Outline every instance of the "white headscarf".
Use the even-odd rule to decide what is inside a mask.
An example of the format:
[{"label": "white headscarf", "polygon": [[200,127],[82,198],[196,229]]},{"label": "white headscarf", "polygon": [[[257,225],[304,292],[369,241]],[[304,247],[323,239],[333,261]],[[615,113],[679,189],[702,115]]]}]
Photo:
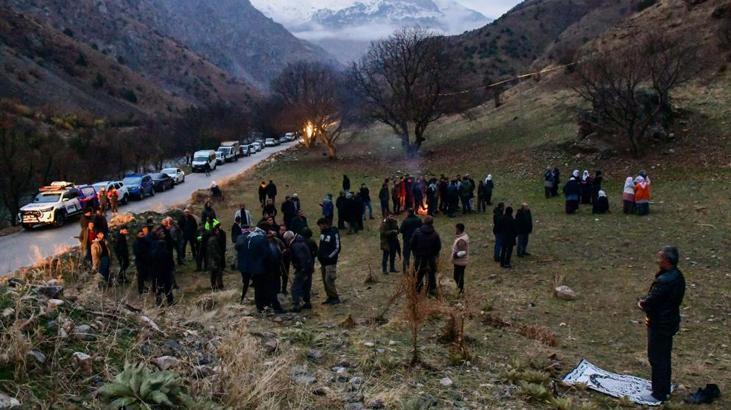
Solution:
[{"label": "white headscarf", "polygon": [[492,179],[492,175],[490,174],[488,174],[486,178],[486,181],[491,181]]},{"label": "white headscarf", "polygon": [[576,169],[572,172],[572,176],[576,178],[577,179],[579,178],[580,174],[578,169]]},{"label": "white headscarf", "polygon": [[625,181],[623,192],[626,193],[630,194],[634,194],[634,182],[632,177],[631,176],[626,178],[626,183]]},{"label": "white headscarf", "polygon": [[605,191],[603,190],[599,190],[598,193],[598,197],[607,197],[607,195]]},{"label": "white headscarf", "polygon": [[589,178],[590,174],[588,170],[584,170],[582,176],[582,181],[586,181]]}]

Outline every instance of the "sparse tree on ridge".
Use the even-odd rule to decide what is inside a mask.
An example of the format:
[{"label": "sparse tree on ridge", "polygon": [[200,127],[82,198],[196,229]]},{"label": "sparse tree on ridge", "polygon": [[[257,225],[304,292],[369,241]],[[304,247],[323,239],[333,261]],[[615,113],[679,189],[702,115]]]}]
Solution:
[{"label": "sparse tree on ridge", "polygon": [[401,140],[402,146],[408,155],[416,155],[426,138],[425,133],[429,125],[443,116],[447,108],[445,94],[449,83],[454,82],[454,78],[450,78],[451,62],[447,56],[443,39],[429,34],[426,30],[417,27],[402,29],[385,40],[372,43],[367,53],[360,62],[352,64],[352,83],[362,100],[362,107],[368,117],[391,127]]}]

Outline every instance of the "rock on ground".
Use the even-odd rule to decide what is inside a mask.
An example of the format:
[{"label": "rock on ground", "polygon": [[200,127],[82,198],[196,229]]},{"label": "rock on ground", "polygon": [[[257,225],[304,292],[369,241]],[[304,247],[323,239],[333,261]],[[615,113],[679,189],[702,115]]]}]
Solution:
[{"label": "rock on ground", "polygon": [[86,353],[80,352],[74,352],[72,356],[73,363],[76,368],[86,375],[90,375],[93,373],[92,368],[92,357]]},{"label": "rock on ground", "polygon": [[21,409],[21,403],[16,399],[5,394],[0,391],[0,410]]},{"label": "rock on ground", "polygon": [[577,296],[575,292],[569,287],[565,285],[562,285],[555,288],[554,293],[557,298],[563,300],[572,301],[570,300],[575,300]]},{"label": "rock on ground", "polygon": [[161,356],[153,359],[152,361],[160,370],[164,371],[176,367],[180,364],[180,360],[178,358],[171,356]]}]

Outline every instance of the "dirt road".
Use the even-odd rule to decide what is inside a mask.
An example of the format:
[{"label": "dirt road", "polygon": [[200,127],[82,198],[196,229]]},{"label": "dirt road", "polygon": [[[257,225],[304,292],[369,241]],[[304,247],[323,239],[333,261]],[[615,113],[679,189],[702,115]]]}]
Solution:
[{"label": "dirt road", "polygon": [[[43,259],[63,252],[69,248],[78,245],[78,240],[74,237],[79,234],[79,226],[76,218],[60,228],[42,228],[31,231],[25,231],[5,236],[0,238],[0,276],[8,274],[22,267],[31,265]],[[167,191],[141,201],[134,201],[121,208],[121,212],[163,211],[171,207],[188,202],[193,191],[209,188],[211,180],[221,183],[246,171],[273,154],[292,147],[296,143],[288,143],[275,147],[270,147],[256,154],[219,167],[207,177],[203,174],[192,174],[186,175],[186,182],[177,186],[172,190]]]}]

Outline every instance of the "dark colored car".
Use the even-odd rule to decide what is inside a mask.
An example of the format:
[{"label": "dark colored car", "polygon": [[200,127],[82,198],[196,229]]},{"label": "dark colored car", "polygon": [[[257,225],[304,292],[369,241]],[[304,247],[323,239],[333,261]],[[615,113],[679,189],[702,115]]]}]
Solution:
[{"label": "dark colored car", "polygon": [[99,206],[99,202],[96,189],[91,185],[77,185],[76,188],[78,192],[78,198],[83,210],[84,209],[91,208],[96,210]]},{"label": "dark colored car", "polygon": [[151,174],[154,190],[157,192],[162,192],[175,187],[175,183],[173,179],[168,175],[164,173],[155,173]]},{"label": "dark colored car", "polygon": [[124,178],[123,182],[129,191],[130,197],[139,200],[143,199],[147,196],[154,196],[155,192],[152,177],[148,174],[129,174]]}]

